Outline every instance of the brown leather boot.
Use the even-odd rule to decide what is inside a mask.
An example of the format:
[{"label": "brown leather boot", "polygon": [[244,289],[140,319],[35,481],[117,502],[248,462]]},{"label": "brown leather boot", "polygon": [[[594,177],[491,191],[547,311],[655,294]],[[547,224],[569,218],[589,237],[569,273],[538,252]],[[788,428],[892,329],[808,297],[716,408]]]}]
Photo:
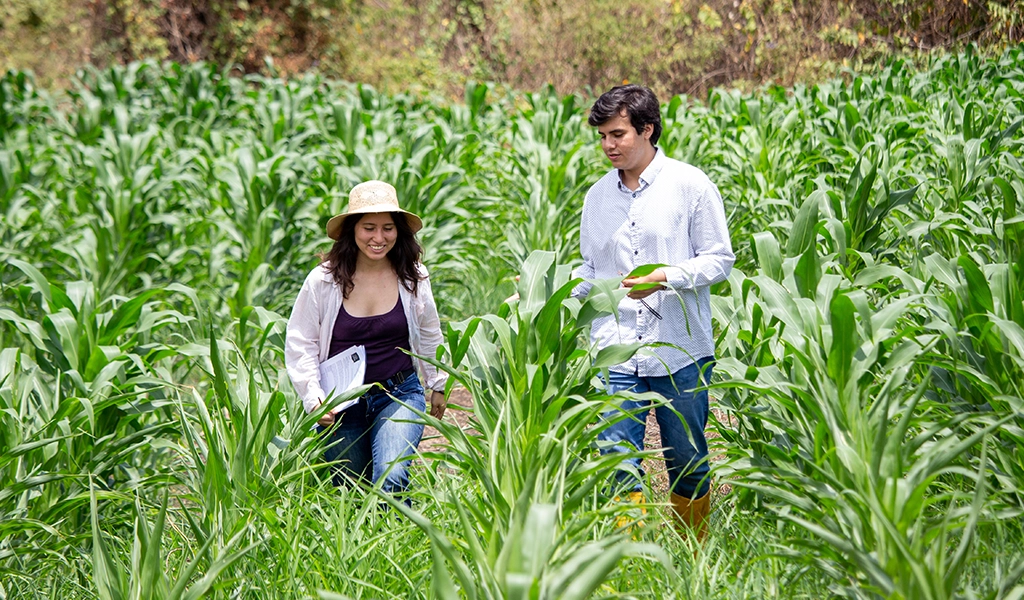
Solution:
[{"label": "brown leather boot", "polygon": [[689,531],[696,532],[698,541],[703,541],[707,534],[707,517],[710,511],[710,490],[700,498],[693,500],[674,493],[670,494],[670,502],[677,518],[677,528],[682,536],[686,536]]}]

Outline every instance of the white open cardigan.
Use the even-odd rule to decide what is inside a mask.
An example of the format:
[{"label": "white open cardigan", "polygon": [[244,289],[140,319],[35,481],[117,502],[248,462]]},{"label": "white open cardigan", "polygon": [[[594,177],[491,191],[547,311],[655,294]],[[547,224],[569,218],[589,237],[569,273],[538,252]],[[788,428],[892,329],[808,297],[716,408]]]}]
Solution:
[{"label": "white open cardigan", "polygon": [[[319,382],[319,364],[328,358],[335,322],[343,302],[341,287],[334,281],[330,272],[321,264],[312,270],[306,278],[295,301],[287,327],[285,350],[286,369],[307,413],[316,410],[326,396]],[[443,342],[438,315],[426,269],[422,264],[416,264],[420,278],[416,294],[412,294],[400,282],[399,293],[409,328],[409,342],[413,354],[434,357],[437,348]],[[413,358],[416,369],[427,389],[443,392],[448,375],[427,362]]]}]

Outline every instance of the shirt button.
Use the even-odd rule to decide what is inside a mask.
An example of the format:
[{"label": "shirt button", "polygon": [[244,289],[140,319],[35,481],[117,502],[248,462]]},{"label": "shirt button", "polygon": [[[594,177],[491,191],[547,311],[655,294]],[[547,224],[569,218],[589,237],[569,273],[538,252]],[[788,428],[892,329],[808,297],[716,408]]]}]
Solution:
[{"label": "shirt button", "polygon": [[631,222],[631,226],[635,226],[635,222]]},{"label": "shirt button", "polygon": [[638,255],[638,251],[634,251],[634,255]]},{"label": "shirt button", "polygon": [[638,336],[638,340],[642,340],[642,336]]},{"label": "shirt button", "polygon": [[632,198],[636,198],[636,193],[633,193],[632,196]]},{"label": "shirt button", "polygon": [[638,310],[638,314],[642,314],[642,310]]}]

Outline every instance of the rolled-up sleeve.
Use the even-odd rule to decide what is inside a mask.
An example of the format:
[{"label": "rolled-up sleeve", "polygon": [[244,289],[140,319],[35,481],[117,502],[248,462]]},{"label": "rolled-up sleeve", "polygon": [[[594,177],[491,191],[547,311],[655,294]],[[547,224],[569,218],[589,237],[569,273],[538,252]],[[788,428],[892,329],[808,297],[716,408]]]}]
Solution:
[{"label": "rolled-up sleeve", "polygon": [[320,345],[319,341],[320,325],[318,300],[312,288],[313,284],[311,278],[307,278],[300,290],[287,325],[285,347],[285,360],[287,373],[300,398],[307,413],[313,412],[321,403],[325,395],[319,382]]}]

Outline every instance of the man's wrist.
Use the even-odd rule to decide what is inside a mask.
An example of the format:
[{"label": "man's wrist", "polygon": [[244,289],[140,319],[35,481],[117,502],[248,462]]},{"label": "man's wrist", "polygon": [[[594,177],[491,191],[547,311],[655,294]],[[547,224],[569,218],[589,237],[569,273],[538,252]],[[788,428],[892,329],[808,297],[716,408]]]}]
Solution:
[{"label": "man's wrist", "polygon": [[683,270],[676,266],[670,266],[657,269],[658,272],[666,278],[662,283],[665,288],[679,290],[685,287],[685,282]]}]

